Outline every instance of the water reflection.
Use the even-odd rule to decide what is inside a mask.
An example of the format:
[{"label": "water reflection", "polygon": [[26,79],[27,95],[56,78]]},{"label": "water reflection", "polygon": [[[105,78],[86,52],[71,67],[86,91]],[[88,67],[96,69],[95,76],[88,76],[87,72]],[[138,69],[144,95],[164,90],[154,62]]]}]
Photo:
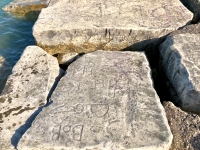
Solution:
[{"label": "water reflection", "polygon": [[[36,16],[32,17],[28,16],[24,17],[20,16],[13,16],[12,14],[4,12],[2,9],[0,9],[0,61],[1,65],[0,66],[0,94],[6,82],[7,78],[11,73],[13,67],[19,59],[22,53],[26,46],[31,45],[35,45],[35,43],[34,39],[32,35],[32,28],[37,18]],[[4,6],[10,2],[12,0],[1,0],[0,3],[0,8]],[[3,59],[3,63],[2,64],[1,62]]]}]

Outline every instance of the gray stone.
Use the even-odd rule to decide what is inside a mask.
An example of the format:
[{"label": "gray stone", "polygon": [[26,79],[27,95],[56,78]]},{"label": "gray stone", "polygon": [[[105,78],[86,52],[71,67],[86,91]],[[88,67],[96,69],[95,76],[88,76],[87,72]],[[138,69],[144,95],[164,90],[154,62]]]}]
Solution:
[{"label": "gray stone", "polygon": [[[185,8],[179,0],[172,0],[168,1],[164,0],[128,0],[124,1],[118,0],[111,0],[107,1],[101,0],[96,1],[96,0],[60,0],[52,6],[42,10],[40,15],[33,28],[33,33],[38,45],[51,54],[65,53],[70,52],[78,52],[78,53],[95,51],[99,49],[106,50],[121,50],[125,48],[137,50],[141,48],[134,47],[133,49],[132,45],[139,42],[150,39],[155,42],[157,37],[161,37],[175,30],[179,27],[184,26],[192,17],[192,13]],[[140,45],[144,46],[144,43]]]},{"label": "gray stone", "polygon": [[200,72],[199,67],[200,69],[200,62],[199,64],[200,55],[199,51],[200,45],[199,41],[200,39],[200,35],[198,34],[180,34],[173,36],[169,36],[166,40],[162,45],[160,52],[162,60],[162,65],[167,77],[170,81],[174,87],[180,99],[180,104],[181,108],[189,111],[200,112],[200,78],[199,76]]},{"label": "gray stone", "polygon": [[172,141],[172,136],[166,118],[164,110],[156,93],[153,87],[150,72],[149,64],[143,52],[115,52],[97,51],[83,56],[70,65],[65,76],[60,81],[52,96],[52,104],[42,110],[33,123],[31,128],[24,134],[18,145],[18,150],[36,150],[43,149],[49,150],[72,149],[83,149],[87,150],[96,149],[108,149],[112,150],[121,149],[146,150],[168,150]]},{"label": "gray stone", "polygon": [[26,128],[30,126],[32,119],[39,109],[37,108],[46,104],[48,95],[54,83],[56,78],[59,74],[59,66],[56,58],[48,54],[40,48],[36,46],[28,46],[24,51],[20,59],[14,67],[12,73],[9,77],[5,87],[0,97],[0,144],[1,150],[8,150],[13,148],[18,142],[20,136],[25,132]]},{"label": "gray stone", "polygon": [[200,118],[198,115],[190,113],[187,113],[183,111],[175,106],[170,102],[164,102],[164,106],[165,110],[168,120],[173,136],[174,137],[173,140],[170,150],[199,150],[200,146]]},{"label": "gray stone", "polygon": [[192,12],[193,12],[194,15],[193,16],[192,23],[198,23],[200,20],[200,0],[179,0]]},{"label": "gray stone", "polygon": [[1,93],[5,84],[7,78],[11,73],[12,66],[3,58],[5,57],[0,56],[0,93]]},{"label": "gray stone", "polygon": [[14,0],[14,1],[3,7],[2,9],[5,11],[11,12],[17,14],[25,15],[30,12],[36,12],[41,11],[42,8],[46,8],[51,0]]}]

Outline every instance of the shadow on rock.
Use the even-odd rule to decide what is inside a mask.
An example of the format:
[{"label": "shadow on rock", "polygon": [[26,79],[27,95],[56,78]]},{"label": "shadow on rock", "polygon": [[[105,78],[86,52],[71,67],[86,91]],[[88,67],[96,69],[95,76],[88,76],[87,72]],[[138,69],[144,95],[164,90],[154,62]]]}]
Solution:
[{"label": "shadow on rock", "polygon": [[54,102],[49,102],[51,103],[47,103],[46,105],[40,107],[27,119],[25,124],[21,126],[16,130],[14,135],[12,136],[11,140],[11,144],[16,148],[18,144],[18,143],[23,135],[31,126],[33,122],[37,116],[42,110],[44,107],[47,107],[53,103]]},{"label": "shadow on rock", "polygon": [[194,150],[199,150],[200,148],[200,135],[199,133],[196,137],[192,138],[190,142]]}]

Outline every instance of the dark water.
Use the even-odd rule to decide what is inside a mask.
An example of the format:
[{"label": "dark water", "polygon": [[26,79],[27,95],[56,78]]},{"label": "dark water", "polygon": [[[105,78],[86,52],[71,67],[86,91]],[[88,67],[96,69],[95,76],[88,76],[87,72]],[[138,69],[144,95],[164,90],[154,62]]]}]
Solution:
[{"label": "dark water", "polygon": [[[35,43],[34,39],[32,35],[32,28],[36,20],[36,18],[30,18],[19,16],[15,16],[9,13],[3,11],[2,8],[3,7],[7,4],[11,2],[13,0],[0,0],[0,61],[0,63],[2,59],[4,60],[2,64],[1,62],[0,65],[0,94],[6,82],[7,78],[11,73],[13,67],[19,59],[24,50],[26,46],[31,45],[35,45]],[[1,58],[2,55],[3,58]]]}]

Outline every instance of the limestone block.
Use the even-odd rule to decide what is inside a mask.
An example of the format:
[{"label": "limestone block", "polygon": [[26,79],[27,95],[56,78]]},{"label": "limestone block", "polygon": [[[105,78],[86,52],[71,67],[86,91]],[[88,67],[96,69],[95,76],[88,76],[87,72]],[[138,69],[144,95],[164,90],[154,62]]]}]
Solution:
[{"label": "limestone block", "polygon": [[12,73],[9,77],[5,87],[0,97],[0,150],[8,150],[15,146],[18,142],[19,137],[23,134],[24,130],[31,124],[31,118],[34,113],[37,113],[39,107],[44,105],[47,101],[47,96],[54,83],[56,78],[59,74],[59,66],[56,58],[48,54],[40,48],[36,46],[28,46],[24,51],[20,59],[14,67]]},{"label": "limestone block", "polygon": [[200,76],[199,78],[200,70],[200,55],[199,51],[200,45],[199,41],[200,39],[200,35],[198,34],[190,34],[186,33],[188,34],[180,34],[173,36],[169,36],[166,40],[162,45],[160,52],[162,59],[162,65],[166,75],[174,87],[180,99],[180,104],[181,108],[189,111],[200,112]]},{"label": "limestone block", "polygon": [[[172,0],[168,1],[164,0],[128,0],[124,1],[120,0],[108,0],[110,1],[100,0],[60,0],[52,6],[42,10],[40,15],[33,28],[33,34],[38,45],[51,54],[74,52],[82,53],[83,52],[89,52],[101,49],[104,50],[121,50],[127,47],[132,50],[131,45],[142,41],[161,37],[169,33],[186,24],[192,17],[192,13],[185,8],[179,0]],[[144,46],[143,42],[142,46]]]},{"label": "limestone block", "polygon": [[176,107],[173,103],[169,102],[164,102],[164,106],[168,120],[173,136],[174,137],[170,150],[198,150],[200,147],[200,118],[198,115],[190,113],[187,113]]},{"label": "limestone block", "polygon": [[156,93],[153,87],[150,72],[149,64],[143,52],[117,52],[97,51],[83,56],[70,65],[65,76],[60,81],[52,96],[52,104],[48,107],[43,109],[41,113],[37,117],[31,127],[23,136],[18,145],[18,150],[40,150],[44,149],[48,150],[73,149],[95,150],[106,149],[112,150],[121,149],[146,150],[168,150],[172,141],[172,136],[166,118],[164,110]]},{"label": "limestone block", "polygon": [[14,0],[14,1],[10,3],[2,8],[5,11],[12,12],[12,13],[25,15],[30,12],[34,12],[41,11],[42,8],[46,8],[50,1],[51,0]]}]

